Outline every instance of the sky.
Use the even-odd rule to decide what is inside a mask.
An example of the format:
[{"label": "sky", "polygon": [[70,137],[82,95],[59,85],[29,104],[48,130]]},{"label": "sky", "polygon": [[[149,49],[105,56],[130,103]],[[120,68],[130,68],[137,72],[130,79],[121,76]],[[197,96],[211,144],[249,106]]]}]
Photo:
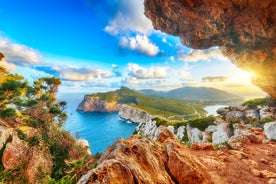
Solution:
[{"label": "sky", "polygon": [[206,50],[196,50],[183,46],[179,38],[154,30],[152,23],[144,14],[143,0],[21,0],[0,0],[0,50],[6,57],[0,64],[11,71],[19,73],[31,81],[43,76],[54,76],[62,79],[61,92],[85,92],[89,93],[112,90],[124,86],[134,89],[145,89],[168,90],[185,86],[196,86],[214,87],[246,97],[255,97],[265,95],[259,88],[251,84],[250,77],[255,74],[247,73],[235,67],[222,53],[218,47],[212,47]]}]

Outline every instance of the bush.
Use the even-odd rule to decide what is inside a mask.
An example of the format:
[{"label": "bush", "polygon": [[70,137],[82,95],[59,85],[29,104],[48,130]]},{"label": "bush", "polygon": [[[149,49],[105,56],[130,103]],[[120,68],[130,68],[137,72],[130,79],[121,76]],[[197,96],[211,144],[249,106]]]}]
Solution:
[{"label": "bush", "polygon": [[199,119],[191,120],[185,123],[189,124],[192,127],[197,128],[202,131],[204,131],[208,126],[213,125],[214,125],[215,118],[212,116],[207,116],[209,117]]},{"label": "bush", "polygon": [[276,99],[270,98],[255,98],[257,99],[252,99],[247,101],[242,104],[244,106],[248,106],[249,108],[256,109],[256,108],[258,105],[265,106],[276,107]]},{"label": "bush", "polygon": [[7,108],[5,109],[0,111],[0,117],[6,118],[11,117],[16,115],[16,110],[12,108]]}]

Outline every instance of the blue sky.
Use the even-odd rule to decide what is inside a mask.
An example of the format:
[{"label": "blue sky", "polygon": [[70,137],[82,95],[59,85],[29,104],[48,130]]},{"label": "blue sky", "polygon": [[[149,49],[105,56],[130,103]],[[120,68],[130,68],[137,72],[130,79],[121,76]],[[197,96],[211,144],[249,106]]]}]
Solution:
[{"label": "blue sky", "polygon": [[245,95],[257,95],[261,94],[259,89],[250,84],[250,74],[245,73],[238,69],[226,58],[222,54],[218,47],[213,47],[205,51],[193,50],[182,45],[178,37],[171,36],[153,29],[151,21],[144,16],[143,0],[49,0],[45,1],[39,0],[0,0],[0,51],[7,57],[0,64],[23,75],[28,79],[51,75],[61,78],[63,82],[60,91],[65,92],[74,92],[83,91],[88,92],[105,91],[118,88],[122,85],[137,89],[150,88],[160,90],[166,90],[184,86],[203,86],[214,87]]}]

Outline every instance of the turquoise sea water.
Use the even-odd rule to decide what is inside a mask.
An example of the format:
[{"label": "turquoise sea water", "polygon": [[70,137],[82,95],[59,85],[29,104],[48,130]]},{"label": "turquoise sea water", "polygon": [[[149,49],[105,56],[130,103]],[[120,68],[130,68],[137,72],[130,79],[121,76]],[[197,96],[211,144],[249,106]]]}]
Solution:
[{"label": "turquoise sea water", "polygon": [[67,93],[62,94],[58,94],[58,99],[63,100],[67,102],[67,106],[66,110],[68,117],[63,129],[70,131],[73,136],[75,136],[77,131],[81,139],[87,139],[90,145],[90,149],[92,153],[102,152],[112,143],[118,138],[121,137],[126,138],[133,134],[135,127],[139,124],[131,123],[127,122],[129,121],[124,121],[119,118],[117,113],[98,113],[88,112],[84,113],[75,110],[83,98],[84,94],[74,93],[75,94]]}]

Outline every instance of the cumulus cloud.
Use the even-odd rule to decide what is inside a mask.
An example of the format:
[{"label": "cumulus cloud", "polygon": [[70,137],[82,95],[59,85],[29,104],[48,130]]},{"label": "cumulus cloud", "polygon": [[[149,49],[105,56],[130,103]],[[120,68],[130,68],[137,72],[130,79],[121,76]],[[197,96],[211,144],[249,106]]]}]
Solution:
[{"label": "cumulus cloud", "polygon": [[148,69],[140,66],[137,64],[135,64],[131,63],[127,65],[129,71],[131,76],[136,78],[139,79],[159,79],[166,78],[167,74],[167,67],[152,67]]},{"label": "cumulus cloud", "polygon": [[202,82],[225,82],[228,78],[229,80],[229,76],[206,76],[208,77],[203,77],[202,80]]},{"label": "cumulus cloud", "polygon": [[147,36],[138,34],[134,37],[121,37],[120,41],[120,45],[121,47],[136,51],[150,56],[154,56],[159,52],[159,48],[157,46],[150,42],[150,41]]},{"label": "cumulus cloud", "polygon": [[193,50],[191,53],[183,55],[180,56],[180,59],[186,62],[190,62],[207,61],[211,61],[213,59],[224,61],[228,60],[223,54],[219,48],[217,47],[212,47],[212,48],[204,50]]},{"label": "cumulus cloud", "polygon": [[36,66],[35,69],[42,71],[43,71],[52,75],[54,75],[64,80],[77,81],[92,81],[97,79],[108,78],[115,76],[111,73],[113,72],[106,71],[98,68],[86,67],[78,67],[72,66],[58,65],[54,65],[52,66]]},{"label": "cumulus cloud", "polygon": [[121,33],[125,33],[131,31],[137,32],[145,34],[149,33],[153,28],[151,21],[144,15],[144,0],[118,0],[119,8],[118,6],[118,11],[115,15],[109,22],[109,24],[105,27],[105,31],[112,35],[117,35]]},{"label": "cumulus cloud", "polygon": [[42,57],[40,53],[37,51],[24,45],[13,43],[7,39],[3,38],[0,38],[0,51],[4,54],[6,61],[6,63],[13,64],[21,66],[29,66],[34,65],[41,64]]}]

